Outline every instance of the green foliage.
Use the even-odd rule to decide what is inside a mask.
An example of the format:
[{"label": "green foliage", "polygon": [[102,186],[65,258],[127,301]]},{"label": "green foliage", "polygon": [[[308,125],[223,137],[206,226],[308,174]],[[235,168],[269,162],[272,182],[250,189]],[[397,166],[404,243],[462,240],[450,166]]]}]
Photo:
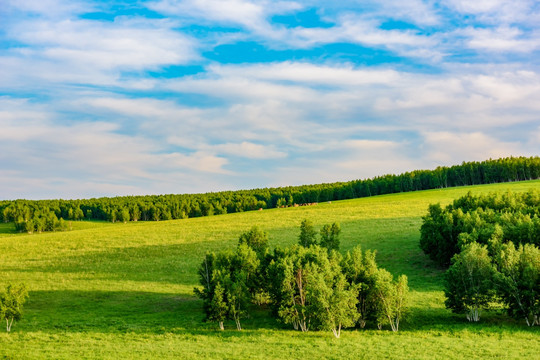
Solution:
[{"label": "green foliage", "polygon": [[438,204],[429,206],[428,214],[424,216],[421,229],[420,248],[433,260],[444,266],[448,266],[453,255],[459,252],[468,243],[475,242],[488,245],[495,238],[511,241],[516,245],[529,243],[540,246],[540,193],[537,189],[522,193],[493,193],[475,196],[470,193],[456,200],[444,209]]},{"label": "green foliage", "polygon": [[245,244],[255,251],[261,258],[264,254],[268,248],[268,233],[256,226],[253,226],[250,230],[241,234],[239,240],[239,244]]},{"label": "green foliage", "polygon": [[207,321],[218,322],[220,328],[223,329],[223,321],[227,319],[235,321],[238,330],[242,330],[240,320],[248,315],[247,308],[251,300],[253,285],[259,265],[259,261],[255,252],[243,242],[234,252],[228,251],[216,254],[208,253],[199,268],[198,274],[202,289],[196,287],[193,292],[203,300],[203,307]]},{"label": "green foliage", "polygon": [[336,252],[332,252],[330,258],[324,261],[318,266],[314,266],[310,264],[307,277],[308,283],[306,287],[309,300],[312,304],[313,315],[321,330],[331,330],[336,338],[340,337],[342,328],[354,326],[359,316],[357,309],[358,295],[358,287],[348,283],[340,265],[341,256]]},{"label": "green foliage", "polygon": [[4,292],[0,294],[0,318],[5,319],[6,323],[6,329],[8,333],[10,332],[14,321],[18,321],[22,318],[23,310],[23,305],[26,301],[28,294],[26,287],[24,284],[18,286],[14,286],[11,284],[9,284]]},{"label": "green foliage", "polygon": [[387,271],[379,268],[373,288],[374,295],[377,302],[376,305],[378,312],[376,313],[379,324],[382,325],[386,323],[390,325],[392,331],[397,332],[399,329],[399,324],[407,308],[408,293],[409,289],[407,276],[402,275],[398,278],[397,282],[393,282],[393,276]]},{"label": "green foliage", "polygon": [[525,319],[528,326],[540,325],[540,250],[531,244],[521,245],[516,249],[513,243],[510,242],[502,246],[496,257],[496,262],[498,266],[499,270],[496,275],[495,281],[497,286],[497,291],[507,308],[509,315],[517,319]]},{"label": "green foliage", "polygon": [[361,328],[364,328],[369,321],[377,324],[381,322],[381,310],[374,291],[376,282],[379,275],[379,270],[375,261],[375,252],[371,251],[362,252],[361,247],[356,247],[351,251],[346,253],[341,264],[345,277],[350,284],[357,289],[357,301],[358,323]]},{"label": "green foliage", "polygon": [[309,296],[309,287],[311,278],[308,278],[308,274],[314,271],[318,271],[321,264],[328,257],[327,253],[317,246],[312,246],[308,248],[301,246],[294,246],[283,250],[276,249],[274,256],[274,260],[269,266],[268,273],[271,277],[269,292],[273,301],[274,311],[285,324],[291,324],[297,330],[299,329],[304,332],[308,331],[311,324],[314,319],[314,307]]},{"label": "green foliage", "polygon": [[313,226],[313,224],[311,220],[305,219],[301,222],[299,238],[299,244],[304,247],[309,247],[317,244],[316,236],[317,234]]},{"label": "green foliage", "polygon": [[320,244],[322,247],[326,247],[329,250],[339,250],[340,244],[339,236],[341,232],[340,224],[336,222],[332,224],[327,224],[322,227],[320,231],[320,238],[321,236]]},{"label": "green foliage", "polygon": [[452,260],[452,265],[445,274],[445,293],[446,299],[445,303],[446,307],[457,313],[465,313],[469,321],[477,322],[480,319],[481,311],[489,308],[490,303],[494,300],[495,294],[493,283],[493,279],[495,275],[495,269],[491,262],[486,246],[474,242],[466,245],[461,253],[455,255]]}]

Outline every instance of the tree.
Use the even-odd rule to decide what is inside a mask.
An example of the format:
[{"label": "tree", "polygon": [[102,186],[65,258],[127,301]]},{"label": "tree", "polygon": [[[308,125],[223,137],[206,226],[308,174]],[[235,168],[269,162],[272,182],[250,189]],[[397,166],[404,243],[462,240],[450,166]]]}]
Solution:
[{"label": "tree", "polygon": [[[407,277],[404,275],[399,276],[397,282],[393,282],[393,276],[387,271],[379,268],[374,286],[374,294],[378,301],[381,310],[380,315],[384,317],[384,322],[387,322],[391,327],[392,331],[397,332],[399,329],[399,323],[406,309],[408,293],[408,284]],[[379,320],[382,324],[383,320],[379,317]]]},{"label": "tree", "polygon": [[227,318],[227,309],[228,311],[225,295],[225,290],[223,286],[220,282],[216,282],[213,294],[211,300],[209,304],[209,309],[208,320],[218,322],[220,330],[224,330],[224,322]]},{"label": "tree", "polygon": [[118,217],[117,215],[118,220],[124,223],[127,223],[130,219],[130,213],[128,208],[123,208],[120,210],[118,210]]},{"label": "tree", "polygon": [[205,321],[217,321],[221,330],[223,330],[223,323],[226,318],[226,308],[224,294],[223,284],[219,283],[220,276],[219,270],[215,269],[218,265],[218,259],[215,253],[207,253],[198,270],[199,282],[202,286],[202,288],[194,288],[194,292],[203,302],[203,309],[205,313]]},{"label": "tree", "polygon": [[428,209],[428,214],[422,218],[423,222],[421,229],[420,246],[424,253],[428,255],[433,260],[446,267],[450,262],[451,257],[459,251],[456,241],[453,236],[453,216],[441,208],[440,204],[431,204]]},{"label": "tree", "polygon": [[317,234],[315,230],[311,221],[307,219],[304,219],[301,223],[300,229],[299,242],[300,246],[308,247],[317,243],[316,236]]},{"label": "tree", "polygon": [[253,226],[250,230],[241,234],[239,238],[239,244],[245,244],[255,251],[261,258],[268,247],[268,233],[255,226]]},{"label": "tree", "polygon": [[274,312],[284,323],[293,325],[293,329],[299,329],[303,332],[308,331],[315,318],[315,312],[310,298],[309,285],[313,278],[309,276],[310,273],[317,272],[321,262],[328,258],[328,252],[324,249],[318,246],[314,246],[307,248],[300,246],[294,246],[283,250],[276,249],[274,252],[274,258],[268,269],[268,273],[271,278],[269,289],[274,308]]},{"label": "tree", "polygon": [[5,292],[0,294],[0,317],[6,320],[6,326],[7,332],[10,332],[14,321],[16,320],[20,320],[22,316],[23,305],[28,297],[28,293],[25,285],[14,286],[10,284],[7,287]]},{"label": "tree", "polygon": [[341,264],[343,272],[347,280],[351,285],[356,287],[358,291],[357,298],[358,323],[361,328],[365,327],[368,321],[376,321],[381,317],[378,315],[380,307],[374,293],[375,285],[378,273],[378,268],[375,259],[375,252],[370,251],[362,252],[361,247],[355,247],[351,252],[347,252],[344,257]]},{"label": "tree", "polygon": [[358,300],[358,290],[356,286],[352,286],[347,282],[339,264],[341,256],[334,252],[329,259],[326,259],[318,266],[310,264],[308,268],[308,274],[307,295],[310,301],[313,305],[313,314],[316,320],[320,324],[319,328],[325,330],[331,330],[336,338],[339,338],[343,327],[349,327],[354,326],[358,317],[358,313],[356,307]]},{"label": "tree", "polygon": [[242,330],[240,320],[247,315],[247,307],[251,299],[250,285],[254,278],[259,265],[259,261],[255,252],[245,244],[240,244],[235,252],[229,251],[216,254],[208,253],[199,268],[199,279],[203,289],[197,288],[194,289],[195,294],[203,300],[203,308],[205,312],[207,321],[214,321],[218,322],[220,328],[223,329],[223,321],[226,319],[234,320],[238,330]]},{"label": "tree", "polygon": [[333,222],[335,223],[331,224],[324,225],[320,231],[320,235],[321,239],[320,241],[320,245],[327,248],[329,250],[334,250],[339,251],[340,242],[339,237],[341,230],[339,223]]},{"label": "tree", "polygon": [[474,242],[465,246],[461,253],[455,255],[452,259],[452,264],[445,274],[445,294],[446,298],[445,305],[455,313],[466,313],[467,319],[475,322],[479,321],[482,310],[488,308],[490,303],[494,297],[494,292],[493,279],[495,271],[488,253],[487,247]]},{"label": "tree", "polygon": [[502,246],[496,260],[499,270],[495,277],[495,282],[497,286],[497,291],[504,303],[506,304],[509,315],[517,319],[525,319],[527,326],[540,325],[540,249],[530,244],[520,245],[517,250],[512,242],[508,242]]}]

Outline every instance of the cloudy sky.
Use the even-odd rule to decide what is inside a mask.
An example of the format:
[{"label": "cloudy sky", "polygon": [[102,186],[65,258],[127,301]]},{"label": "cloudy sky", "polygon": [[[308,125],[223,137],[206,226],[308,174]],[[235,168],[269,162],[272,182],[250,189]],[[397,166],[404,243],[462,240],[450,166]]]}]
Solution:
[{"label": "cloudy sky", "polygon": [[276,1],[254,0],[154,0],[150,1],[0,0],[0,199],[84,198],[102,196],[203,192],[341,181],[507,156],[540,154],[540,7],[534,0],[450,0],[440,1],[404,0]]}]

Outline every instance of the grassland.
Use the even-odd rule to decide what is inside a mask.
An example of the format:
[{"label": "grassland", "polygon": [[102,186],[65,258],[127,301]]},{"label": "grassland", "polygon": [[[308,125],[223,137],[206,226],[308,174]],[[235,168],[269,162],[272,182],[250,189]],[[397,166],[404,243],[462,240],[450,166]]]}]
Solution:
[{"label": "grassland", "polygon": [[[93,358],[118,359],[176,358],[191,359],[207,358],[356,359],[386,358],[391,359],[478,359],[537,358],[540,351],[540,329],[527,327],[496,312],[485,313],[480,324],[468,324],[464,318],[444,309],[441,277],[442,271],[427,259],[418,247],[419,229],[428,204],[438,202],[446,204],[469,191],[476,192],[540,189],[539,181],[406,193],[322,204],[316,206],[269,210],[172,221],[119,224],[73,222],[73,231],[31,235],[13,234],[9,224],[0,224],[0,287],[9,282],[26,282],[30,291],[24,319],[14,326],[11,335],[0,331],[0,357],[21,359],[52,358],[58,359]],[[365,249],[377,249],[378,264],[395,274],[407,274],[411,288],[410,311],[398,334],[385,329],[347,330],[336,340],[330,332],[296,332],[271,319],[264,310],[243,321],[243,332],[235,331],[233,323],[227,324],[224,332],[216,330],[215,324],[203,323],[201,304],[192,291],[197,282],[196,270],[206,251],[215,251],[236,246],[238,235],[255,224],[268,231],[271,246],[286,246],[296,242],[300,221],[307,217],[317,225],[339,221],[342,228],[342,249],[347,250],[360,244]]]}]

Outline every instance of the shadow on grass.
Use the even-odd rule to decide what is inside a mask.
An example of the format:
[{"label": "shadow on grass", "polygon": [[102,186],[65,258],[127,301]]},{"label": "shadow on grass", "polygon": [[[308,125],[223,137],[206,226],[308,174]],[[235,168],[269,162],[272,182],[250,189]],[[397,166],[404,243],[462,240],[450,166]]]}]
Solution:
[{"label": "shadow on grass", "polygon": [[21,233],[15,229],[15,227],[14,223],[6,223],[0,222],[0,235],[6,234],[9,235],[13,235]]},{"label": "shadow on grass", "polygon": [[197,270],[207,251],[218,251],[225,247],[220,245],[202,247],[198,244],[174,244],[172,245],[151,245],[134,247],[108,248],[97,251],[85,251],[78,255],[67,255],[35,261],[18,266],[4,267],[5,271],[55,273],[64,274],[69,274],[86,279],[113,280],[141,281],[158,282],[175,284],[196,285],[198,281]]},{"label": "shadow on grass", "polygon": [[[152,334],[173,333],[204,334],[222,333],[217,328],[217,324],[204,322],[204,315],[201,301],[194,296],[190,297],[169,293],[106,291],[63,291],[32,291],[29,295],[29,300],[25,307],[25,316],[17,327],[22,330],[34,330],[67,332],[144,333]],[[269,315],[269,311],[257,308],[252,310],[250,317],[242,320],[242,325],[245,330],[270,329],[280,329],[284,327]],[[227,330],[237,329],[233,321],[225,323]]]},{"label": "shadow on grass", "polygon": [[[32,291],[25,310],[25,318],[15,326],[17,331],[27,332],[36,330],[51,333],[60,333],[71,332],[76,333],[147,334],[151,335],[170,334],[190,336],[231,337],[240,338],[250,336],[264,336],[269,331],[293,331],[290,326],[282,324],[270,316],[268,309],[254,308],[250,311],[251,317],[242,320],[243,331],[237,331],[233,321],[225,322],[226,331],[219,331],[216,323],[205,323],[202,308],[202,302],[194,297],[183,297],[173,293],[85,291],[64,291]],[[512,332],[527,332],[540,333],[540,328],[529,328],[519,322],[493,312],[484,314],[481,323],[468,323],[463,315],[453,314],[444,309],[435,309],[427,312],[425,308],[412,307],[409,316],[400,324],[400,332],[421,332],[428,331],[450,333],[458,337],[469,332],[481,332],[485,334],[496,334]],[[374,326],[368,326],[364,331],[377,331]],[[381,330],[385,333],[391,331],[386,327]]]}]

